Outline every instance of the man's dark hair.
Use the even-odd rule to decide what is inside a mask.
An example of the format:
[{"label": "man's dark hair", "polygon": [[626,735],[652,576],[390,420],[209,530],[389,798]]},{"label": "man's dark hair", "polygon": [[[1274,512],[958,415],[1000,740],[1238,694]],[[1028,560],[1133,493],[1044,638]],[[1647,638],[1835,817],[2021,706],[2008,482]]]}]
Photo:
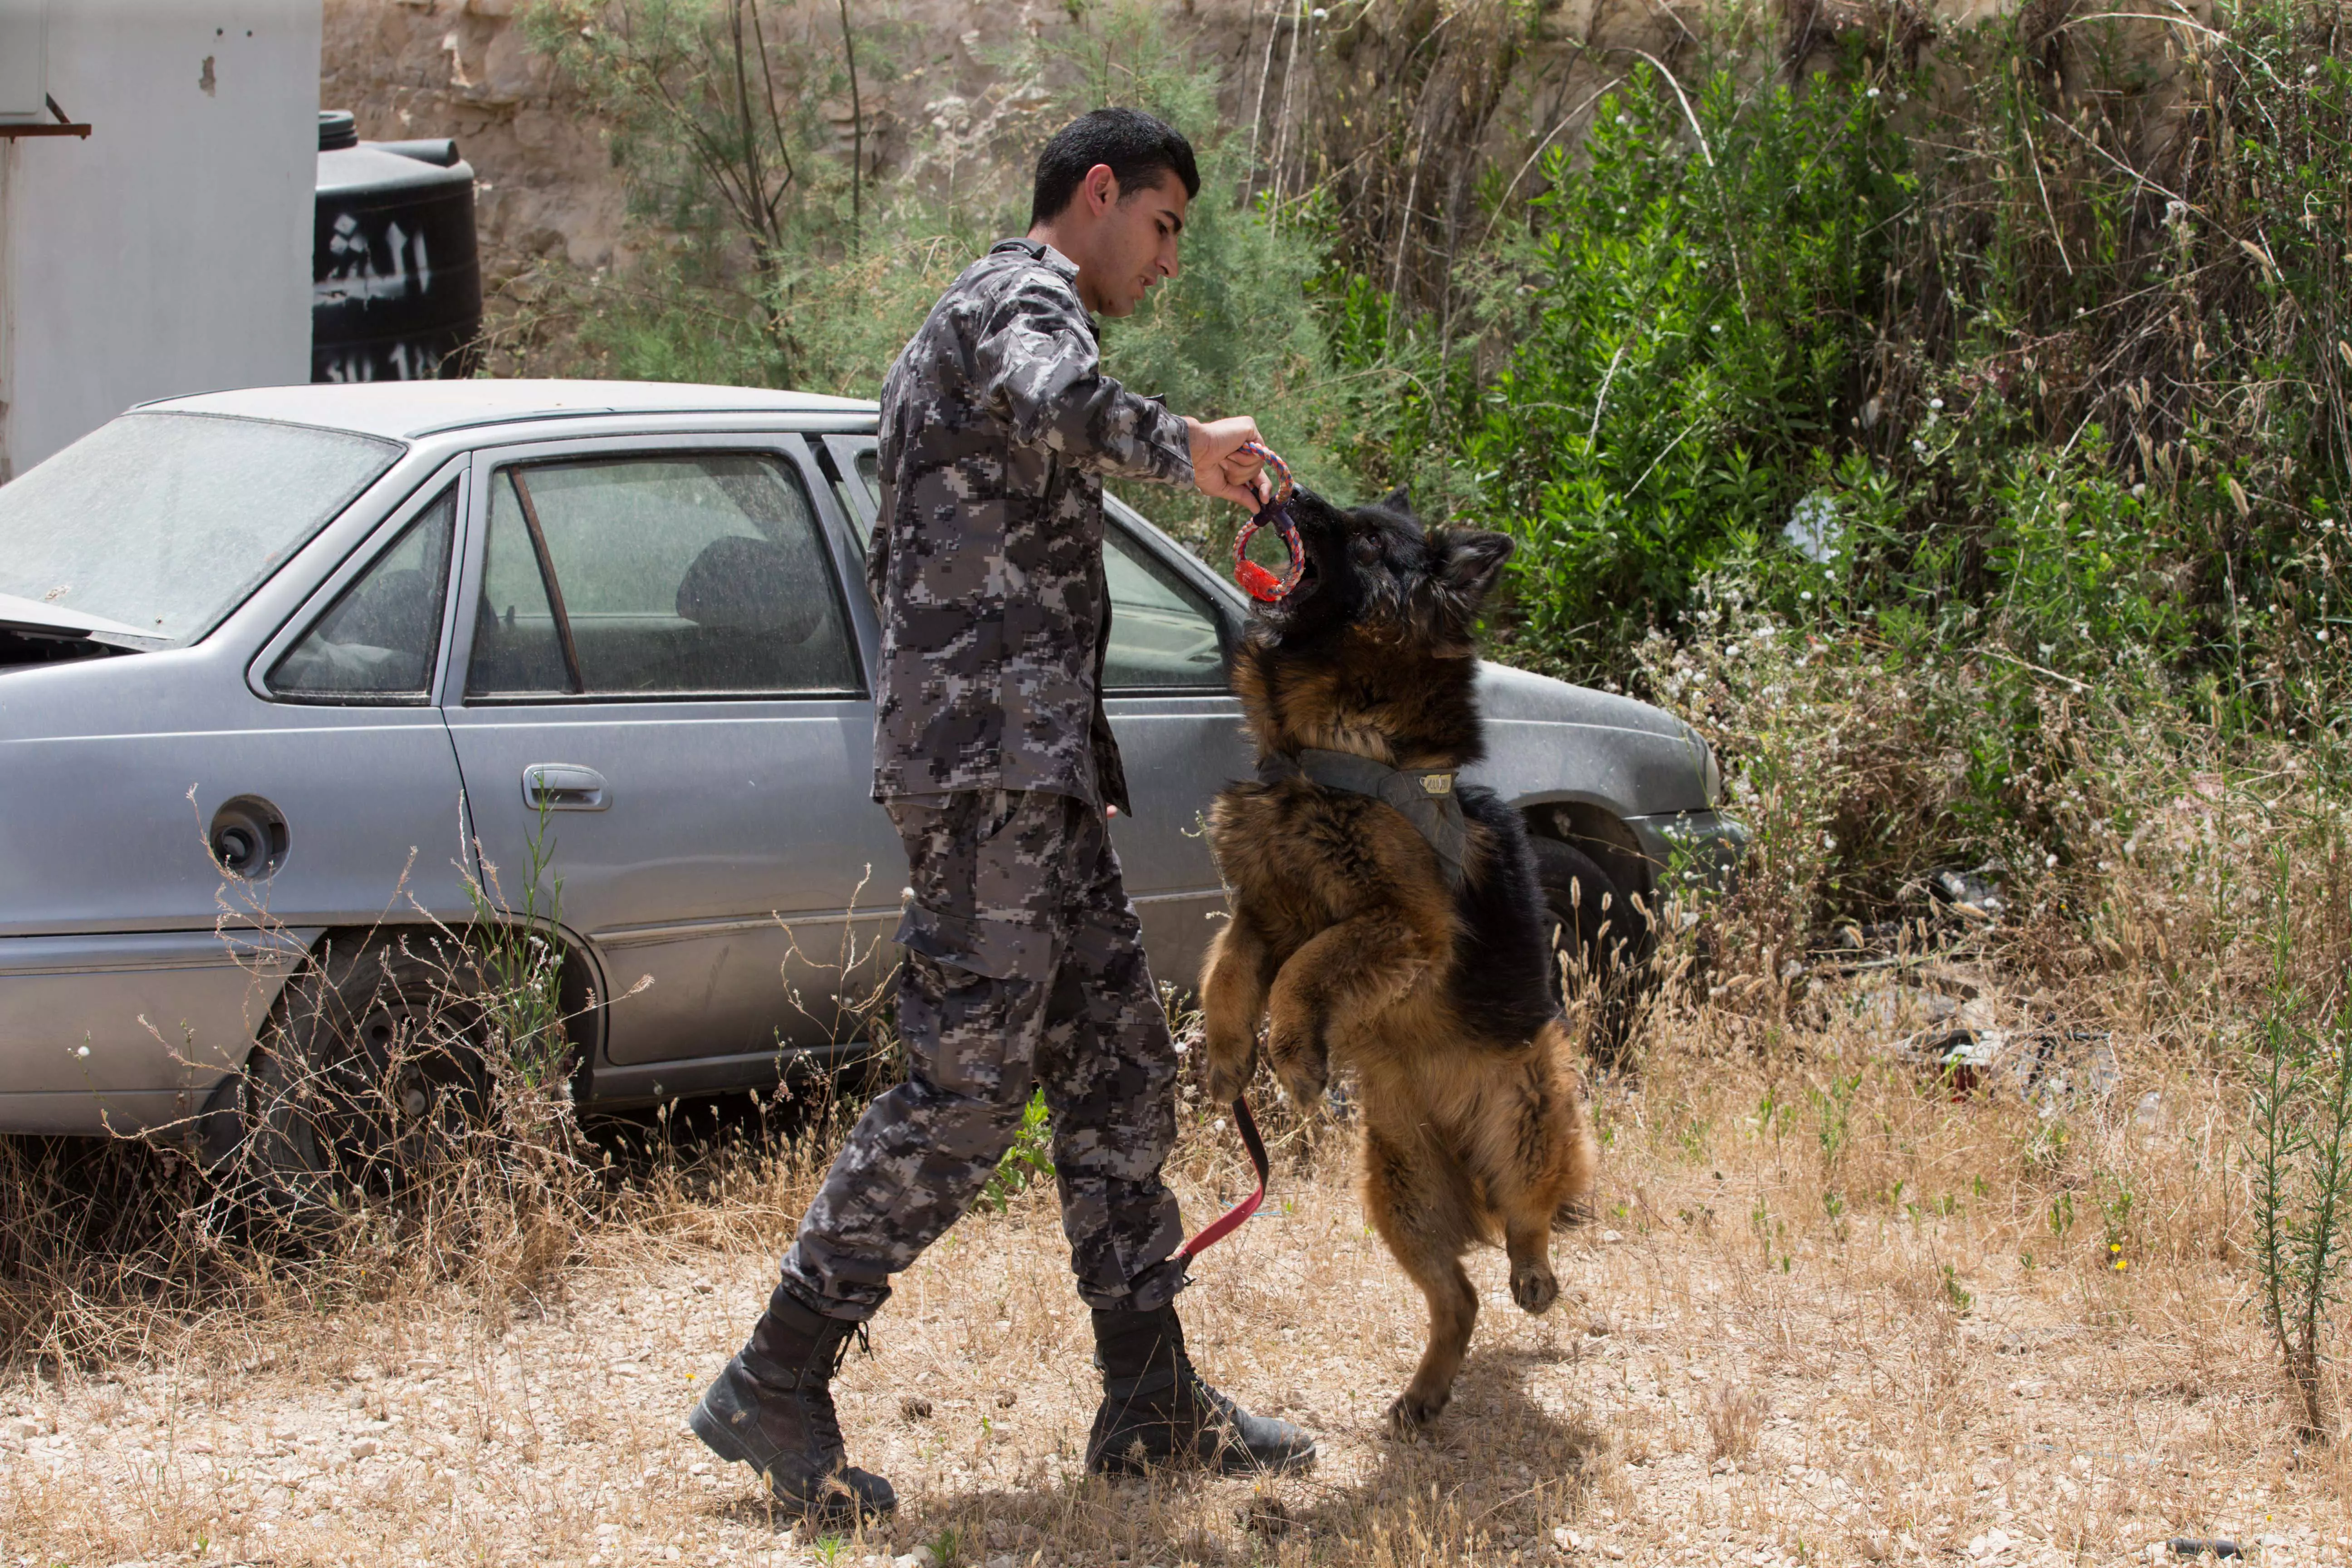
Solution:
[{"label": "man's dark hair", "polygon": [[1122,199],[1156,184],[1160,175],[1172,171],[1182,184],[1188,197],[1197,196],[1201,183],[1192,149],[1184,135],[1150,113],[1128,108],[1102,108],[1086,114],[1058,132],[1041,152],[1037,162],[1031,225],[1056,216],[1073,199],[1087,171],[1097,164],[1108,165],[1118,182]]}]

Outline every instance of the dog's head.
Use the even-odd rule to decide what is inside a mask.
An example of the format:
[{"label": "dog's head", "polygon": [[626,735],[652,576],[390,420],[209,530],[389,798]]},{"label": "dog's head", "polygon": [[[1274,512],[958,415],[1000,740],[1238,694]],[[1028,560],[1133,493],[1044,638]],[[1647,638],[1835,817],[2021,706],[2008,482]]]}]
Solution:
[{"label": "dog's head", "polygon": [[1458,527],[1424,528],[1402,488],[1370,505],[1345,509],[1302,489],[1289,502],[1305,558],[1298,582],[1279,603],[1257,605],[1235,675],[1262,750],[1289,750],[1300,745],[1385,752],[1399,765],[1432,766],[1471,760],[1482,750],[1471,663],[1477,615],[1513,547],[1501,534]]},{"label": "dog's head", "polygon": [[1275,644],[1290,648],[1349,636],[1389,646],[1401,654],[1465,659],[1474,651],[1475,619],[1514,546],[1505,535],[1465,528],[1425,529],[1401,486],[1379,501],[1356,508],[1339,508],[1307,490],[1297,490],[1289,503],[1306,559],[1299,582],[1280,603],[1258,607],[1258,621]]}]

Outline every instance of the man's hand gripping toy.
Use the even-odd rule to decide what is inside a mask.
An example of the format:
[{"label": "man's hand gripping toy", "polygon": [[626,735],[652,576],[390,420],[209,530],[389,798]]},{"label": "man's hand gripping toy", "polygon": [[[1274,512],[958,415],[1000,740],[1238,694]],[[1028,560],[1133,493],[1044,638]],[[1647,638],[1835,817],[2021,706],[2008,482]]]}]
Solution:
[{"label": "man's hand gripping toy", "polygon": [[[1296,525],[1289,514],[1288,503],[1296,486],[1285,461],[1261,443],[1249,442],[1241,449],[1259,456],[1276,479],[1271,499],[1240,531],[1234,542],[1234,580],[1255,600],[1269,605],[1277,604],[1295,589],[1306,571],[1307,559]],[[1280,574],[1246,557],[1247,548],[1261,530],[1274,529],[1288,551],[1287,566]]]}]

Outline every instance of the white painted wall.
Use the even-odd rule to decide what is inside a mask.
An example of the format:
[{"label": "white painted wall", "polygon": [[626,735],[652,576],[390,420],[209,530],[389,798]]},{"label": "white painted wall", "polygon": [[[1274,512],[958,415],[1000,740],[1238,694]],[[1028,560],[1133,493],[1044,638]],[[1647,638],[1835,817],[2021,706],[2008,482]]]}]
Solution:
[{"label": "white painted wall", "polygon": [[307,382],[310,369],[311,237],[321,29],[320,0],[47,0],[45,89],[91,137],[0,140],[0,481],[28,468],[138,401],[201,390]]}]

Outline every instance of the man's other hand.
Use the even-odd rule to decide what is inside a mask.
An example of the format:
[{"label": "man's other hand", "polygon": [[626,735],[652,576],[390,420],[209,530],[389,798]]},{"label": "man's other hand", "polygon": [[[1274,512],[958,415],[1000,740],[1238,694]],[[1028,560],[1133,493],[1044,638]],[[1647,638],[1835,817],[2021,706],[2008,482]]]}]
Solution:
[{"label": "man's other hand", "polygon": [[1254,419],[1244,416],[1203,423],[1186,416],[1195,487],[1204,494],[1237,504],[1255,513],[1271,499],[1271,483],[1262,472],[1264,459],[1255,453],[1242,450],[1246,443],[1263,442]]}]

